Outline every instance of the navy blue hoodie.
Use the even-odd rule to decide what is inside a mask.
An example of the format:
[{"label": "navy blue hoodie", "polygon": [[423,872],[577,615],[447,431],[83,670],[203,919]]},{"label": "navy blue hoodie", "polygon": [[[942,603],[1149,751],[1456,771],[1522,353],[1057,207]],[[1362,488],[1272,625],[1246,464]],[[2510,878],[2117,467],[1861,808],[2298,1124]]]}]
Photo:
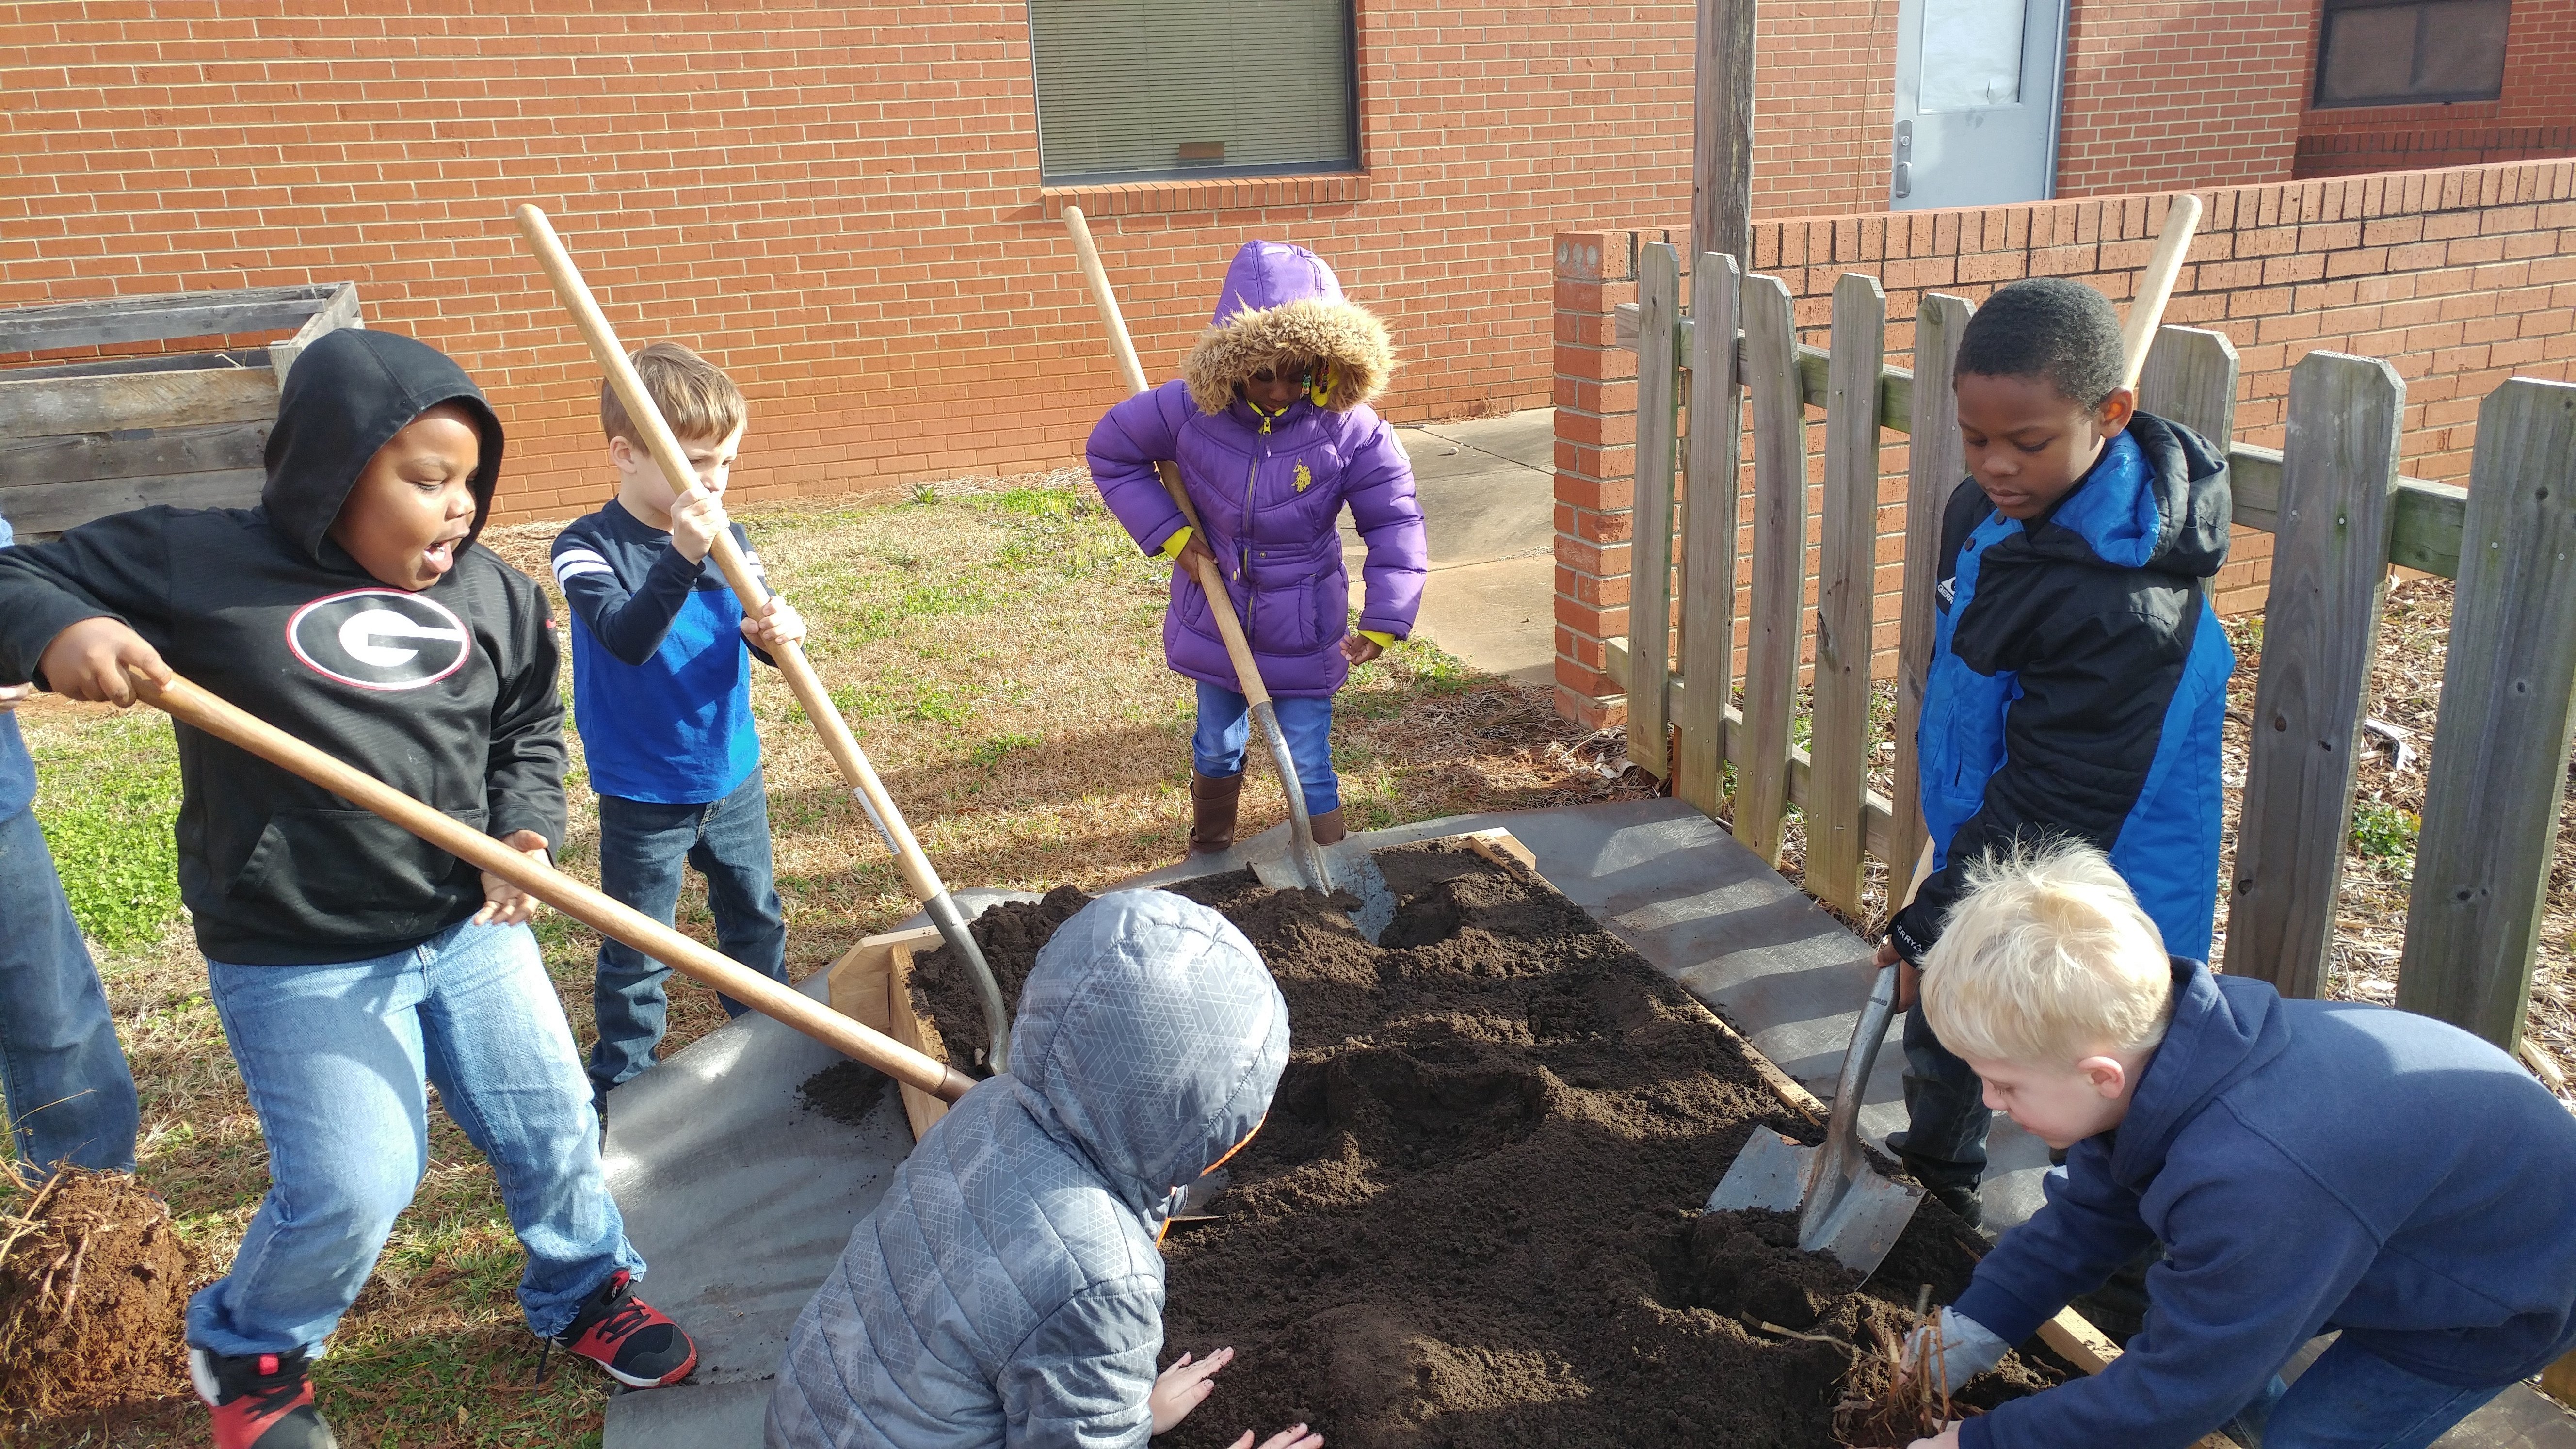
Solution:
[{"label": "navy blue hoodie", "polygon": [[2016,1343],[2155,1239],[2169,1255],[2147,1278],[2152,1308],[2144,1330],[2106,1370],[1965,1422],[1962,1449],[2079,1445],[2186,1446],[2228,1420],[2310,1338],[2325,1331],[2421,1377],[2466,1388],[2501,1387],[2545,1367],[2576,1341],[2576,1117],[2499,1050],[2457,1028],[2410,1013],[2366,1005],[2281,999],[2271,986],[2176,960],[2177,1006],[2168,1035],[2148,1062],[2120,1127],[2074,1146],[2042,1209],[1983,1260],[1956,1311]]}]

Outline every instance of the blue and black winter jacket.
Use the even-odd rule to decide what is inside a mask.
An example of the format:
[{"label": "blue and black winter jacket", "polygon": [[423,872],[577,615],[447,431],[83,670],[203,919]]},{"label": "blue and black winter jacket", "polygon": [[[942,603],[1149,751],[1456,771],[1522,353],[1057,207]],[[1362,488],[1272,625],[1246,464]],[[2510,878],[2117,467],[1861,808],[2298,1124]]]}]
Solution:
[{"label": "blue and black winter jacket", "polygon": [[2551,1363],[2576,1341],[2576,1118],[2503,1052],[2455,1027],[2387,1007],[2281,999],[2270,985],[2174,961],[2175,1010],[2166,1036],[2140,1073],[2126,1117],[2114,1131],[2078,1142],[2044,1184],[2048,1202],[1981,1262],[1956,1311],[2014,1343],[2154,1241],[2166,1251],[2146,1279],[2151,1305],[2144,1330],[2105,1371],[1965,1421],[1964,1449],[2189,1445],[2244,1407],[2303,1343],[2325,1330],[2416,1376],[2467,1389],[2498,1388]]},{"label": "blue and black winter jacket", "polygon": [[1889,928],[1897,947],[1918,966],[1965,886],[1963,865],[2017,838],[2076,837],[2105,850],[2177,956],[2207,957],[2212,939],[2222,808],[2220,733],[2234,655],[2200,587],[2226,560],[2231,502],[2225,457],[2198,433],[2140,412],[2050,513],[2027,524],[1998,515],[1973,478],[1960,484],[1946,508],[1934,651],[1918,735],[1924,813],[1936,851],[1935,872]]}]

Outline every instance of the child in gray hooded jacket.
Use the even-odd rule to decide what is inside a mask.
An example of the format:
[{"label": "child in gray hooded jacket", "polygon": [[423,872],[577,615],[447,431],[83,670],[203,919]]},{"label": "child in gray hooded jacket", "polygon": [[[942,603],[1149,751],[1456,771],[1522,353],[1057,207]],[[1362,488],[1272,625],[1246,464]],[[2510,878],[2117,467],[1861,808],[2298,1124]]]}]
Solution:
[{"label": "child in gray hooded jacket", "polygon": [[[1230,1349],[1157,1372],[1165,1273],[1158,1241],[1180,1190],[1241,1148],[1264,1118],[1288,1057],[1287,1004],[1252,946],[1217,912],[1161,891],[1106,895],[1064,923],[1036,958],[1011,1035],[1011,1073],[977,1085],[919,1142],[794,1326],[769,1408],[766,1442],[774,1449],[969,1449],[1045,1445],[1130,1449],[1173,1425],[1208,1396]],[[1318,1449],[1323,1440],[1300,1424],[1271,1437],[1261,1449]]]}]

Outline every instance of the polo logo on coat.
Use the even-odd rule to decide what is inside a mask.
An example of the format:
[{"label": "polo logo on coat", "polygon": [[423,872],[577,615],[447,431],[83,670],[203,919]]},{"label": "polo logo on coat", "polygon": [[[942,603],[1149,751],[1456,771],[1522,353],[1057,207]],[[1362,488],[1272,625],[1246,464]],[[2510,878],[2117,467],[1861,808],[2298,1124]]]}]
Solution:
[{"label": "polo logo on coat", "polygon": [[1307,490],[1313,482],[1312,472],[1307,463],[1301,460],[1296,464],[1294,472],[1294,488],[1296,492],[1301,493]]},{"label": "polo logo on coat", "polygon": [[363,589],[328,596],[305,605],[292,615],[285,629],[287,643],[297,660],[331,680],[363,689],[395,692],[426,686],[456,673],[472,652],[472,636],[460,619],[445,606],[420,594],[390,589]]}]

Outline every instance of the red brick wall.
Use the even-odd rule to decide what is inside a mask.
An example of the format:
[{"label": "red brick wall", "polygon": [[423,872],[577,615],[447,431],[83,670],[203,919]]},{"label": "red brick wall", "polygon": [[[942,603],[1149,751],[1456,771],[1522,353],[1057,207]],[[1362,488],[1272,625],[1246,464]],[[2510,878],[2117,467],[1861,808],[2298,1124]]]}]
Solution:
[{"label": "red brick wall", "polygon": [[[2479,401],[2510,374],[2576,381],[2576,160],[2228,189],[2204,194],[2208,209],[2165,320],[2224,331],[2240,352],[2238,438],[2261,445],[2281,445],[2290,369],[2311,350],[2327,349],[2388,358],[2406,381],[2402,468],[2412,476],[2466,483]],[[1603,667],[1602,639],[1626,634],[1634,440],[1634,354],[1614,344],[1610,311],[1634,297],[1626,232],[1581,231],[1556,238],[1557,678],[1560,709],[1596,724],[1622,712]],[[1924,290],[1981,298],[2002,282],[2038,274],[2078,276],[2124,304],[2163,220],[2164,198],[2131,197],[2002,208],[1756,224],[1755,268],[1781,277],[1797,299],[1805,341],[1822,347],[1834,281],[1852,270],[1879,276],[1889,292],[1889,362],[1910,362],[1913,318]],[[1901,435],[1888,434],[1880,518],[1879,673],[1890,674],[1901,567],[1904,450]],[[2268,541],[2240,533],[2236,557],[2218,578],[2223,612],[2260,608],[2268,578]]]},{"label": "red brick wall", "polygon": [[[2576,155],[2576,8],[2562,0],[2516,0],[2511,9],[2501,95],[2497,101],[2408,106],[2307,109],[2300,119],[2295,174],[2303,179],[2403,168],[2432,168]],[[2313,94],[2312,62],[2308,94]]]},{"label": "red brick wall", "polygon": [[[569,515],[601,495],[592,364],[525,255],[507,213],[529,199],[549,209],[628,343],[670,335],[697,345],[736,375],[752,398],[754,426],[736,481],[746,497],[839,492],[911,479],[1066,464],[1119,387],[1060,225],[1038,184],[1026,7],[1020,4],[763,6],[695,0],[618,13],[567,0],[338,0],[173,6],[142,0],[28,0],[0,36],[0,307],[126,294],[354,279],[371,323],[407,330],[454,353],[490,391],[512,430],[505,515]],[[1312,244],[1392,323],[1406,362],[1388,410],[1401,418],[1453,416],[1541,403],[1548,395],[1546,237],[1651,196],[1688,195],[1690,3],[1605,8],[1417,7],[1361,0],[1364,177],[1135,190],[1094,198],[1095,228],[1150,371],[1166,376],[1203,320],[1229,254],[1255,234]]]},{"label": "red brick wall", "polygon": [[[591,364],[525,258],[506,213],[524,199],[549,208],[628,341],[678,336],[732,369],[754,399],[755,430],[736,482],[747,497],[843,492],[927,477],[1068,463],[1117,387],[1058,223],[1062,199],[1039,190],[1024,5],[764,7],[700,0],[617,14],[562,0],[354,0],[177,7],[140,0],[28,0],[0,36],[0,306],[233,286],[356,280],[369,318],[448,348],[488,387],[512,428],[506,516],[566,515],[599,494]],[[1685,209],[1689,140],[1692,1],[1568,10],[1473,4],[1431,9],[1360,0],[1363,175],[1278,182],[1112,188],[1084,195],[1149,369],[1168,370],[1198,327],[1228,253],[1253,234],[1313,244],[1393,323],[1406,360],[1387,410],[1409,420],[1532,405],[1548,395],[1546,238],[1602,217]],[[1893,65],[1891,0],[1805,0],[1761,9],[1756,206],[1773,217],[1880,205]]]},{"label": "red brick wall", "polygon": [[2230,187],[2288,179],[2297,140],[2318,0],[2074,0],[2070,17],[2056,196],[2070,198],[2189,188]]}]

